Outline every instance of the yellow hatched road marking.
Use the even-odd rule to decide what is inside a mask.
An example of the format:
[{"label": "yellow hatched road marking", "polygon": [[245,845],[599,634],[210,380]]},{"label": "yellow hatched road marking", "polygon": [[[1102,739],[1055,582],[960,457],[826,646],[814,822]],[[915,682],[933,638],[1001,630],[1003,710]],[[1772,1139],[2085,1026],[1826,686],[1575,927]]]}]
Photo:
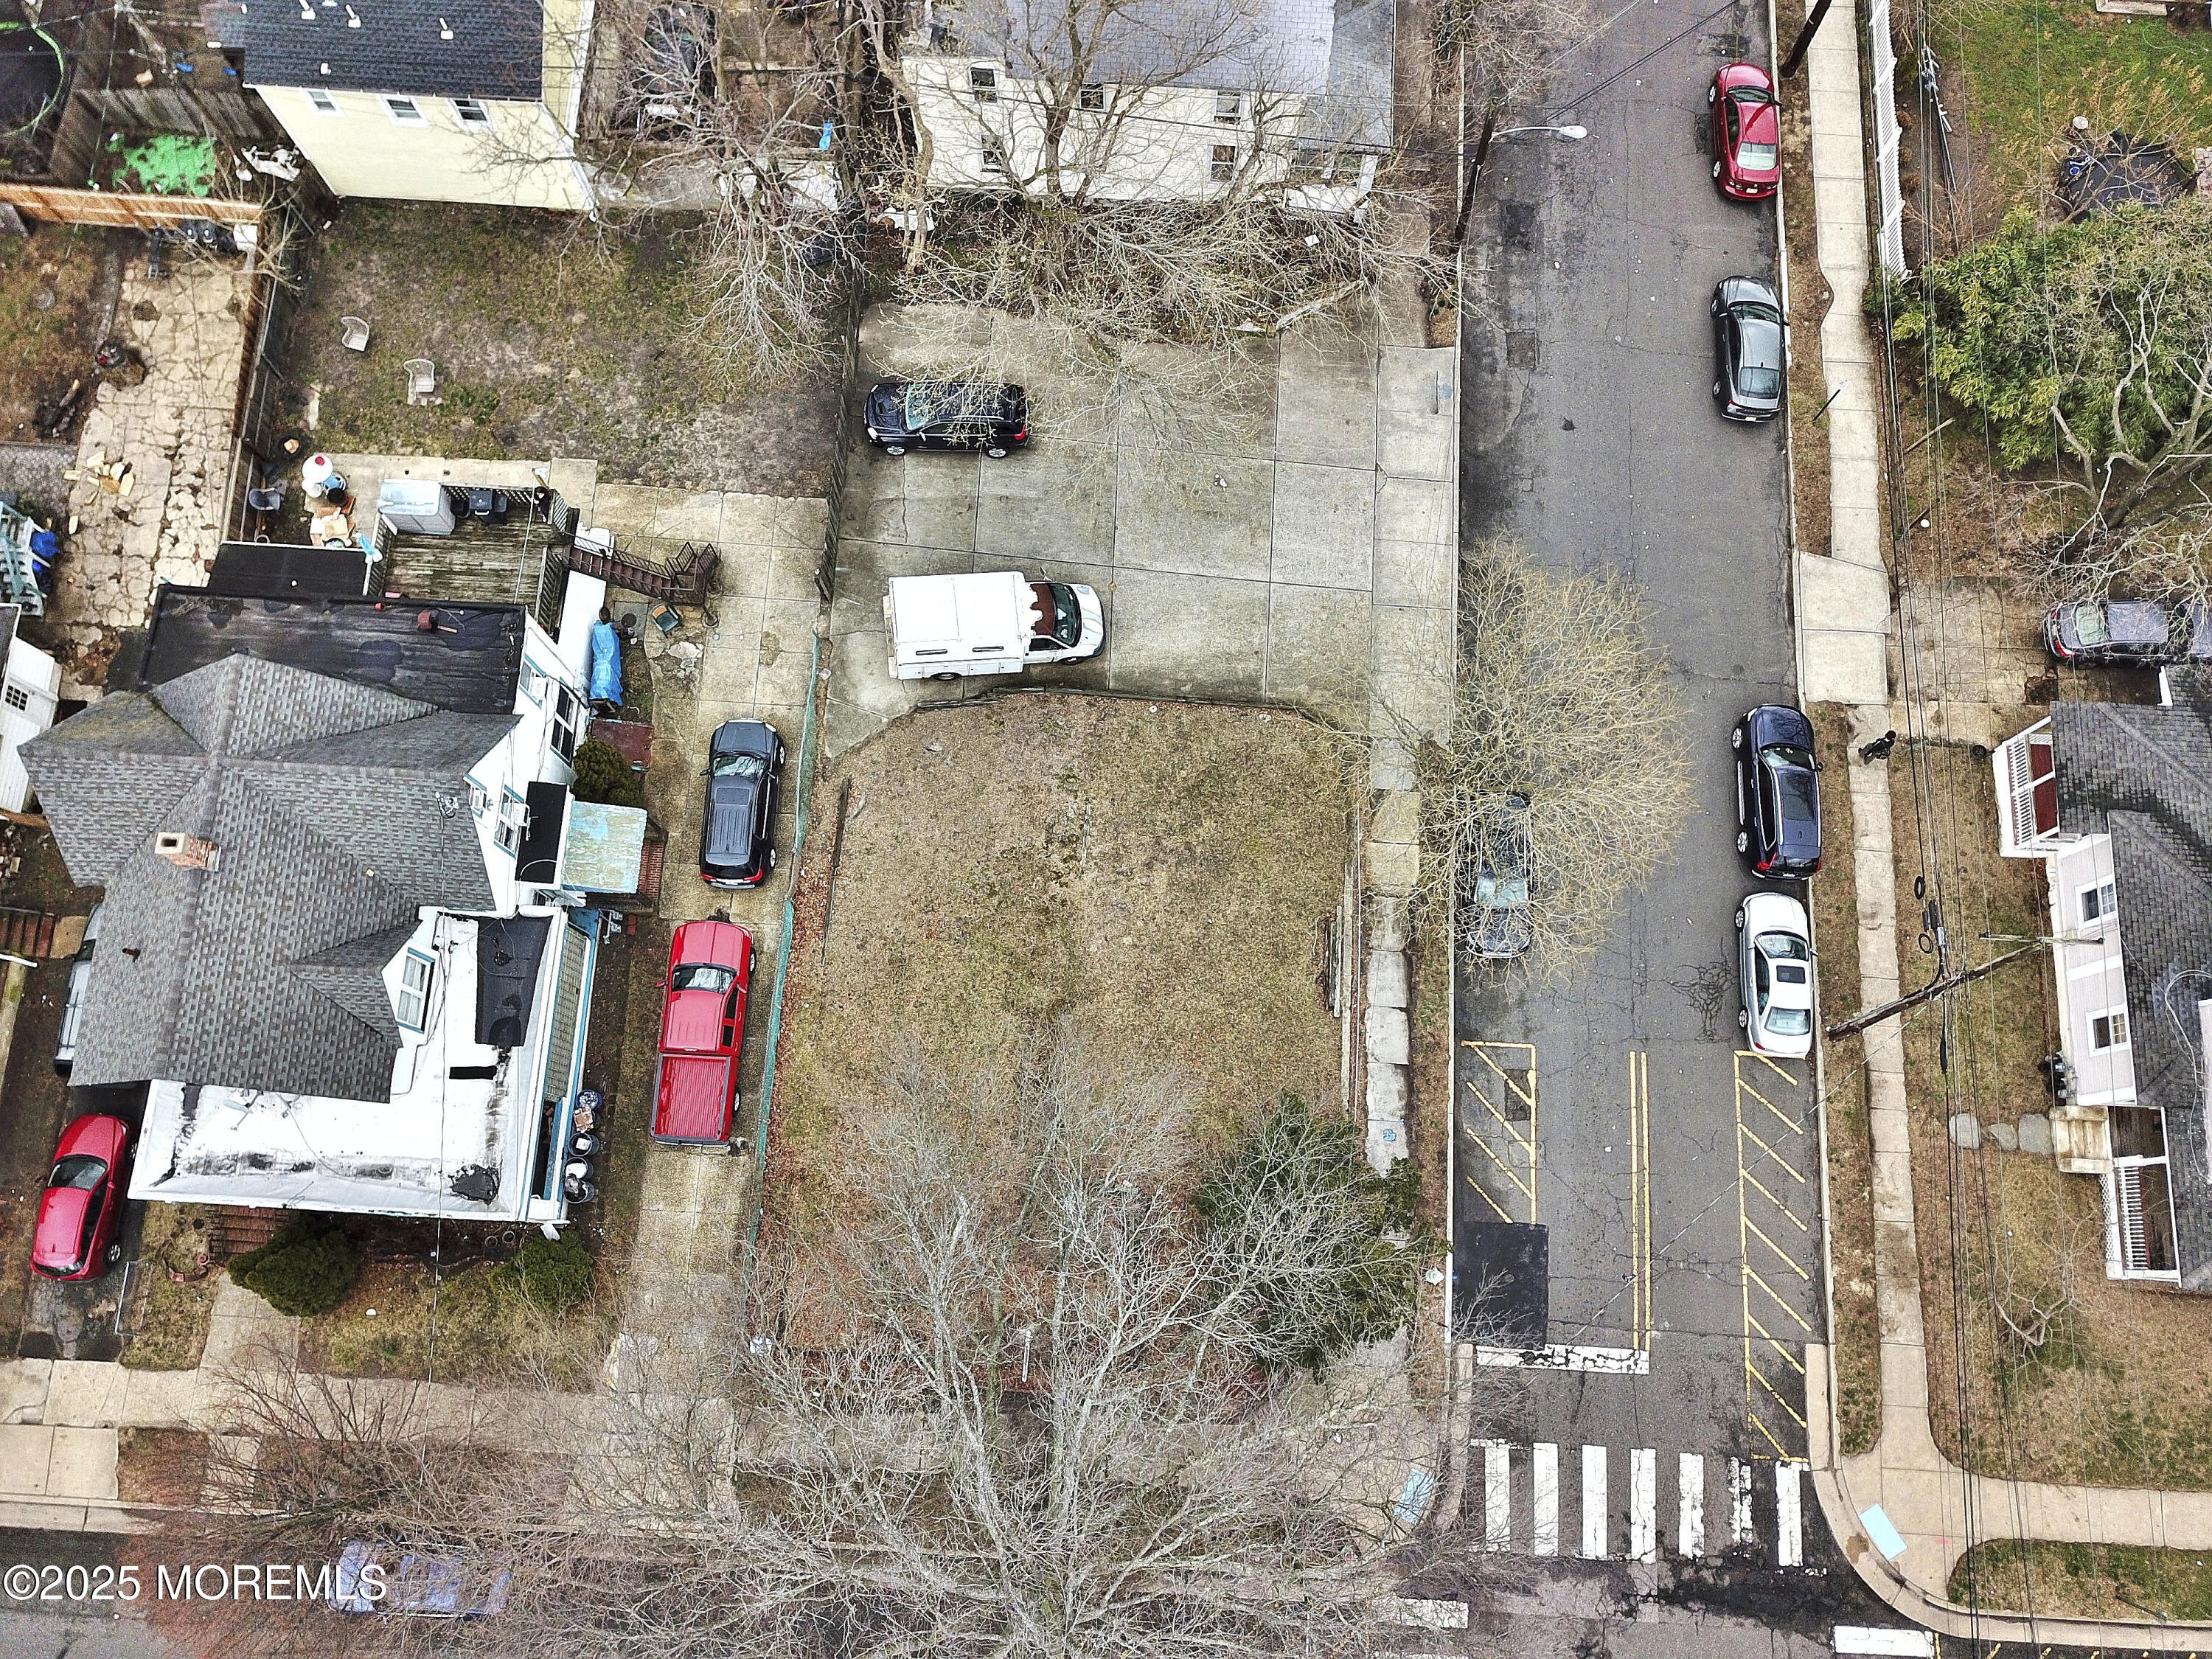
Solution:
[{"label": "yellow hatched road marking", "polygon": [[[1814,1334],[1812,1326],[1751,1261],[1750,1243],[1754,1237],[1799,1282],[1809,1282],[1810,1272],[1749,1214],[1754,1192],[1809,1241],[1810,1226],[1762,1176],[1771,1166],[1801,1189],[1808,1184],[1804,1170],[1808,1125],[1790,1116],[1766,1091],[1779,1093],[1775,1079],[1793,1091],[1803,1089],[1803,1080],[1766,1056],[1739,1049],[1735,1057],[1739,1213],[1746,1405],[1748,1425],[1778,1459],[1794,1455],[1778,1436],[1786,1421],[1803,1431],[1807,1419],[1759,1362],[1770,1351],[1788,1368],[1787,1385],[1802,1389],[1806,1367],[1790,1346]],[[1759,1310],[1777,1307],[1797,1329],[1784,1337],[1769,1329],[1753,1310],[1754,1288],[1759,1295]],[[1746,1121],[1746,1097],[1765,1109],[1774,1123],[1752,1114],[1765,1133]]]},{"label": "yellow hatched road marking", "polygon": [[[1496,1127],[1486,1132],[1498,1139],[1495,1146],[1482,1130],[1462,1121],[1462,1129],[1526,1201],[1528,1224],[1537,1222],[1538,1102],[1534,1045],[1523,1042],[1495,1042],[1462,1040],[1462,1047],[1471,1051],[1484,1070],[1462,1078],[1464,1086],[1487,1111]],[[1468,1182],[1504,1222],[1516,1218],[1471,1176]],[[1527,1125],[1525,1133],[1501,1106],[1516,1101],[1525,1109]],[[1528,1079],[1525,1088],[1517,1079],[1522,1075]]]}]

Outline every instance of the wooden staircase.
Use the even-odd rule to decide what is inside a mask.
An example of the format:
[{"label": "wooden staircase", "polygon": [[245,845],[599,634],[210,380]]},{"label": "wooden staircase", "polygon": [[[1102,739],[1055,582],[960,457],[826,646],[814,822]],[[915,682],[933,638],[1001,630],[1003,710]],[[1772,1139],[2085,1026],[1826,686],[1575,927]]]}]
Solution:
[{"label": "wooden staircase", "polygon": [[59,919],[54,913],[22,908],[0,908],[0,951],[26,958],[44,959],[51,956],[55,927]]},{"label": "wooden staircase", "polygon": [[292,1219],[292,1212],[284,1210],[241,1207],[222,1206],[210,1228],[210,1255],[214,1261],[224,1261],[267,1243]]},{"label": "wooden staircase", "polygon": [[614,549],[592,548],[580,540],[568,549],[566,556],[568,570],[599,578],[608,583],[668,604],[703,607],[710,592],[712,579],[719,564],[719,551],[712,544],[684,542],[677,553],[664,562]]}]

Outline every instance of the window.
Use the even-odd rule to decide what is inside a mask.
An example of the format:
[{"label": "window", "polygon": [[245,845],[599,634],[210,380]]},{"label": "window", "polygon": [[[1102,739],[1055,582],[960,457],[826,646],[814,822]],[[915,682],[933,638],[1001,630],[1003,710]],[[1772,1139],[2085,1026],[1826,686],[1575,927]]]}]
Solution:
[{"label": "window", "polygon": [[556,684],[555,688],[550,743],[553,750],[565,761],[573,763],[578,743],[581,704],[567,685]]},{"label": "window", "polygon": [[980,165],[981,173],[1004,177],[1007,170],[1002,150],[993,147],[985,147],[981,153]]},{"label": "window", "polygon": [[491,125],[491,117],[488,106],[480,100],[473,98],[457,98],[450,100],[455,118],[464,126],[488,127]]},{"label": "window", "polygon": [[524,798],[509,790],[505,792],[495,830],[495,842],[503,851],[513,855],[518,850],[526,821],[526,805]]},{"label": "window", "polygon": [[1243,113],[1243,95],[1238,92],[1220,91],[1216,94],[1214,120],[1218,124],[1237,125],[1242,121]]},{"label": "window", "polygon": [[22,687],[9,684],[0,695],[8,707],[21,711],[28,711],[28,694]]},{"label": "window", "polygon": [[2126,1013],[2124,1010],[2114,1010],[2092,1016],[2089,1021],[2092,1050],[2103,1051],[2128,1046],[2129,1039]]},{"label": "window", "polygon": [[1214,182],[1226,183],[1233,181],[1237,173],[1237,150],[1235,145],[1214,145],[1212,150],[1211,177]]},{"label": "window", "polygon": [[392,121],[397,125],[410,126],[427,125],[427,118],[414,99],[386,96],[383,100]]},{"label": "window", "polygon": [[471,778],[469,783],[471,809],[473,815],[478,817],[483,817],[489,809],[490,803],[489,793],[483,785]]},{"label": "window", "polygon": [[1103,112],[1107,107],[1106,88],[1102,83],[1085,83],[1079,89],[1079,110],[1085,112]]},{"label": "window", "polygon": [[1297,146],[1293,150],[1290,169],[1291,178],[1296,181],[1324,184],[1331,182],[1340,173],[1357,172],[1357,158],[1346,158],[1331,147],[1308,144]]},{"label": "window", "polygon": [[424,1030],[434,967],[433,957],[410,949],[404,961],[396,1009],[398,1023],[410,1030],[419,1031]]},{"label": "window", "polygon": [[327,116],[338,116],[343,113],[334,98],[329,93],[315,88],[310,88],[306,91],[307,98],[312,107],[320,114]]},{"label": "window", "polygon": [[526,656],[521,665],[519,678],[520,688],[525,696],[533,703],[542,703],[544,699],[543,685],[549,677]]},{"label": "window", "polygon": [[2112,917],[2115,911],[2115,883],[2107,879],[2079,890],[2078,896],[2080,921],[2085,926],[2098,924]]},{"label": "window", "polygon": [[998,70],[994,66],[972,66],[969,71],[970,93],[977,103],[989,103],[998,101]]}]

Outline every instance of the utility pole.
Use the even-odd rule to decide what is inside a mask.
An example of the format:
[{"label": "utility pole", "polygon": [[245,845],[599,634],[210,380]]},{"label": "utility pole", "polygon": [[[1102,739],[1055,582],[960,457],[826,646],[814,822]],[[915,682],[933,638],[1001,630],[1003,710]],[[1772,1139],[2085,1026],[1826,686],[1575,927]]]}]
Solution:
[{"label": "utility pole", "polygon": [[1882,1004],[1854,1017],[1825,1027],[1825,1035],[1832,1041],[1855,1035],[1887,1018],[1926,1003],[1960,986],[1987,977],[2011,962],[2044,948],[2040,941],[2019,947],[1980,966],[1954,974],[1942,974],[1922,988]]},{"label": "utility pole", "polygon": [[1805,54],[1815,33],[1829,10],[1832,0],[1818,0],[1793,44],[1779,71],[1782,78],[1794,78],[1801,70]]}]

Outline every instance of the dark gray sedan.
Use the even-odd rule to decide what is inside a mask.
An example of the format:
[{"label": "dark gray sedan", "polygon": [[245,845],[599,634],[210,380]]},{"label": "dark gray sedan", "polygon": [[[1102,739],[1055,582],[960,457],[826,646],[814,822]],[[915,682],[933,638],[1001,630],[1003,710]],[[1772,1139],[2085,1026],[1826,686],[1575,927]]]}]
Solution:
[{"label": "dark gray sedan", "polygon": [[1716,375],[1711,392],[1724,418],[1746,422],[1770,421],[1780,412],[1784,392],[1784,328],[1780,302],[1772,287],[1754,278],[1739,276],[1724,279],[1716,287],[1710,308],[1713,322]]}]

